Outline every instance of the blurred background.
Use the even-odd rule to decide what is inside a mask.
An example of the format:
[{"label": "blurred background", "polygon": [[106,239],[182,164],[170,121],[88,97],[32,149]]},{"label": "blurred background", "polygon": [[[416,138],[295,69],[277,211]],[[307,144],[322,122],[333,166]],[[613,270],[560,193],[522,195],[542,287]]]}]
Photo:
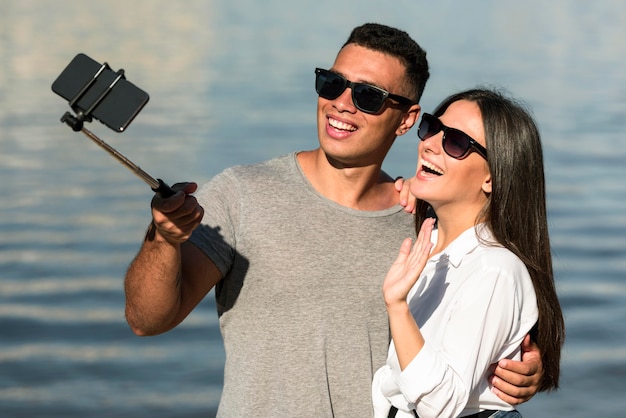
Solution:
[{"label": "blurred background", "polygon": [[[427,112],[449,93],[481,84],[502,87],[531,106],[543,135],[551,233],[558,290],[566,318],[567,338],[563,356],[561,390],[538,395],[520,409],[528,417],[620,416],[623,412],[626,381],[626,140],[626,3],[621,1],[529,0],[524,2],[481,0],[427,2],[419,0],[368,1],[189,0],[178,2],[154,0],[92,2],[68,0],[3,0],[0,4],[0,368],[0,417],[180,417],[213,416],[220,398],[224,357],[212,295],[177,329],[160,337],[138,338],[131,333],[124,320],[123,276],[140,243],[150,218],[149,206],[151,189],[84,136],[58,122],[68,105],[49,86],[79,51],[116,69],[125,68],[127,79],[150,93],[150,101],[124,134],[115,133],[96,121],[87,127],[154,176],[171,183],[190,180],[202,183],[230,165],[251,163],[317,145],[313,68],[329,66],[353,27],[371,20],[404,29],[427,50],[432,74],[421,104]],[[411,176],[415,170],[417,139],[415,130],[397,140],[384,168],[393,176]]]}]

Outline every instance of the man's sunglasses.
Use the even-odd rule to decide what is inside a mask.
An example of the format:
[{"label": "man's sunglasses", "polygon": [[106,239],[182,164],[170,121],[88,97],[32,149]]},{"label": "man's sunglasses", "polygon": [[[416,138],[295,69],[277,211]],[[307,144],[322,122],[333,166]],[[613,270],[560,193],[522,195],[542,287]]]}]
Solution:
[{"label": "man's sunglasses", "polygon": [[446,126],[436,117],[428,113],[424,113],[417,132],[419,138],[423,141],[443,131],[442,145],[445,152],[450,156],[456,159],[461,159],[466,157],[473,147],[482,157],[488,160],[486,148],[462,131],[454,128],[450,128]]},{"label": "man's sunglasses", "polygon": [[334,100],[344,92],[347,87],[351,88],[352,101],[357,109],[365,113],[372,114],[378,113],[381,109],[386,99],[392,99],[403,105],[411,105],[416,102],[405,97],[392,94],[385,90],[375,86],[365,83],[351,82],[344,77],[332,71],[316,68],[315,72],[316,76],[316,90],[319,96],[325,99]]}]

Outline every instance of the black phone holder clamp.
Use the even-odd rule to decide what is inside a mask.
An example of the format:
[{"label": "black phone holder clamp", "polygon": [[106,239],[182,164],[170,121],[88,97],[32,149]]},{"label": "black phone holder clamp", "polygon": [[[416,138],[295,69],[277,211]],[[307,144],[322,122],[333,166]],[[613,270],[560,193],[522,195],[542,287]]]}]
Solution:
[{"label": "black phone holder clamp", "polygon": [[[83,130],[83,122],[86,120],[85,115],[80,112],[75,116],[68,111],[61,117],[60,121],[66,124],[71,127],[73,131],[77,132]],[[91,122],[91,119],[86,121]]]},{"label": "black phone holder clamp", "polygon": [[77,115],[67,112],[61,117],[60,121],[70,126],[76,132],[83,130],[83,122],[92,122],[92,112],[106,97],[111,92],[120,79],[125,79],[125,73],[123,69],[118,70],[116,73],[117,77],[113,81],[90,105],[86,110],[82,110],[77,104],[95,83],[104,70],[110,70],[111,68],[105,61],[98,70],[69,102],[70,107],[71,107]]}]

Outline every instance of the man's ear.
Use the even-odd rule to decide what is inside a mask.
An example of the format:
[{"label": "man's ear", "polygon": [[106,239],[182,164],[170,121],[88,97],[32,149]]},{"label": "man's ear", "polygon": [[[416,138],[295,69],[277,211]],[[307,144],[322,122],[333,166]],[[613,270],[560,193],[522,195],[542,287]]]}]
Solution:
[{"label": "man's ear", "polygon": [[414,125],[419,117],[421,109],[420,104],[413,104],[404,114],[396,131],[396,135],[399,136],[403,135],[411,129]]}]

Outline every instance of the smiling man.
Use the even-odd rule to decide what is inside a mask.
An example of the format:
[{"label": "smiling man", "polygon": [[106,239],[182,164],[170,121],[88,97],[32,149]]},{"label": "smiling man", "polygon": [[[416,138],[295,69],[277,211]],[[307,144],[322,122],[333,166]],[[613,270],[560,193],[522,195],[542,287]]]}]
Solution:
[{"label": "smiling man", "polygon": [[[153,335],[173,329],[214,287],[226,356],[224,386],[217,416],[227,417],[372,417],[371,384],[374,371],[385,363],[389,339],[388,321],[381,293],[383,279],[401,241],[415,234],[413,217],[398,204],[400,198],[392,177],[382,171],[383,160],[397,137],[406,133],[416,122],[420,113],[419,101],[429,75],[425,52],[405,32],[379,24],[366,24],[354,29],[329,70],[317,69],[315,86],[319,96],[317,114],[319,147],[311,151],[296,152],[256,165],[229,168],[214,178],[195,195],[196,183],[175,184],[176,194],[166,200],[157,195],[152,199],[152,223],[142,247],[127,272],[125,287],[127,299],[126,318],[137,335]],[[497,385],[518,403],[535,394],[541,373],[541,362],[528,361],[511,363],[510,370],[503,370]]]}]

